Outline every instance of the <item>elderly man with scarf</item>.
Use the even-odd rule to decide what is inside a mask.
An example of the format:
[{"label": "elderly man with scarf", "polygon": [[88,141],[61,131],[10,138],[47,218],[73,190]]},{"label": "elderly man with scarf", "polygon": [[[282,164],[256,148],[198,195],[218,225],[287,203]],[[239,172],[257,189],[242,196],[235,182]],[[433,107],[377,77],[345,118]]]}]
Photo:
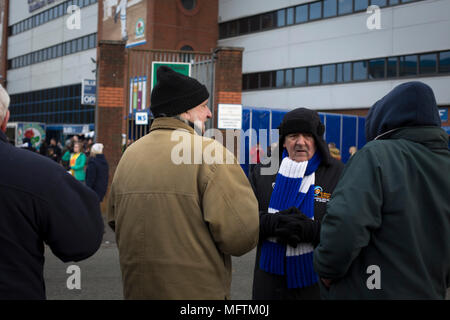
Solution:
[{"label": "elderly man with scarf", "polygon": [[259,203],[260,219],[260,232],[254,273],[253,292],[253,300],[267,299],[276,300],[286,299],[293,300],[320,299],[318,278],[313,269],[313,250],[319,241],[320,224],[328,202],[343,169],[343,164],[331,157],[326,143],[323,138],[324,127],[317,112],[304,108],[298,108],[287,113],[279,128],[280,137],[278,150],[273,152],[271,161],[279,161],[278,173],[272,174],[264,174],[269,164],[258,164],[249,176],[250,181]]}]

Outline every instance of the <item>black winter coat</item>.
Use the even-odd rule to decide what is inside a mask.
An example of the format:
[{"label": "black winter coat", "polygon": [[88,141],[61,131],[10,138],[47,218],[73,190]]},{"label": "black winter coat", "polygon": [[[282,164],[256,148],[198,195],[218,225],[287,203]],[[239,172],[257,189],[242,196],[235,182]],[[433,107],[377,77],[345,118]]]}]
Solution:
[{"label": "black winter coat", "polygon": [[88,163],[86,170],[86,185],[96,192],[98,197],[100,201],[102,201],[107,191],[108,182],[109,174],[109,167],[107,162],[103,154],[98,154],[94,157],[90,157]]},{"label": "black winter coat", "polygon": [[[314,221],[318,222],[318,227],[314,228],[314,232],[313,238],[319,239],[320,231],[320,223],[326,211],[326,206],[335,187],[338,181],[344,166],[342,162],[334,159],[327,155],[327,165],[323,161],[316,172],[316,181],[315,185],[317,190],[322,190],[315,196],[314,217]],[[266,234],[260,234],[260,239],[258,243],[254,273],[253,290],[252,297],[256,300],[263,300],[267,299],[274,300],[286,299],[287,287],[287,282],[286,277],[268,273],[259,268],[260,260],[261,247],[263,240],[272,235]],[[259,204],[260,217],[268,211],[269,204],[276,178],[276,174],[272,175],[261,175],[261,168],[268,165],[258,164],[249,176],[249,179]],[[272,228],[266,224],[274,223],[271,221],[260,219],[260,225],[261,231]]]},{"label": "black winter coat", "polygon": [[101,244],[104,228],[97,197],[94,192],[76,180],[59,165],[44,156],[14,147],[8,142],[4,133],[0,131],[0,300],[11,299],[46,299],[43,274],[44,256],[44,242],[48,245],[54,254],[64,262],[79,261],[87,258],[96,252]]}]

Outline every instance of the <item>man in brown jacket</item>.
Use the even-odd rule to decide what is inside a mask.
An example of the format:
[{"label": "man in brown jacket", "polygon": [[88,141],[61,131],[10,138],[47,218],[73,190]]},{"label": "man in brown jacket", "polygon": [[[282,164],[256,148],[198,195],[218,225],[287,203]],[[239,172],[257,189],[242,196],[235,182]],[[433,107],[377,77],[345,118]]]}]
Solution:
[{"label": "man in brown jacket", "polygon": [[[152,92],[151,109],[155,117],[149,134],[137,141],[126,150],[116,170],[111,189],[108,206],[109,223],[115,227],[124,287],[124,298],[132,299],[229,299],[231,282],[231,255],[240,256],[254,248],[257,244],[259,228],[258,204],[248,181],[241,168],[232,154],[218,142],[197,134],[194,127],[204,131],[204,123],[212,116],[206,104],[209,96],[208,90],[195,79],[181,75],[166,67],[159,67],[157,75],[157,84]],[[205,161],[205,148],[222,155],[221,161]],[[229,164],[230,154],[233,164]]]}]

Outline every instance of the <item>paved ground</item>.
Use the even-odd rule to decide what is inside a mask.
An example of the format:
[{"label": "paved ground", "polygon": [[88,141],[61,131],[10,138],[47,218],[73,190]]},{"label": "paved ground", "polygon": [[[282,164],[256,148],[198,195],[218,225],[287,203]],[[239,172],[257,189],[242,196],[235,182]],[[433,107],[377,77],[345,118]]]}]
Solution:
[{"label": "paved ground", "polygon": [[[118,253],[114,237],[114,233],[107,227],[102,246],[95,255],[88,259],[77,263],[64,263],[54,256],[49,248],[46,249],[46,261],[44,271],[44,275],[46,282],[47,299],[51,300],[58,299],[68,300],[73,299],[92,300],[105,299],[110,300],[123,299],[122,287]],[[251,299],[251,291],[255,253],[255,249],[244,256],[237,258],[233,257],[233,277],[231,293],[232,299],[239,300],[247,300]],[[66,281],[72,275],[65,272],[70,265],[76,265],[80,267],[81,273],[81,290],[74,289],[72,290],[67,289]]]},{"label": "paved ground", "polygon": [[[44,275],[46,282],[47,298],[50,300],[58,299],[67,300],[75,299],[88,300],[123,300],[121,277],[119,262],[118,253],[114,238],[114,233],[107,227],[102,246],[95,255],[84,261],[74,264],[80,267],[81,273],[81,290],[74,289],[72,290],[67,289],[66,283],[71,274],[66,273],[67,267],[75,263],[63,263],[51,253],[47,247],[46,254],[46,261],[44,271]],[[250,300],[255,254],[255,249],[242,257],[233,257],[233,278],[231,291],[232,299],[237,300]],[[447,300],[450,300],[450,288],[447,292]]]}]

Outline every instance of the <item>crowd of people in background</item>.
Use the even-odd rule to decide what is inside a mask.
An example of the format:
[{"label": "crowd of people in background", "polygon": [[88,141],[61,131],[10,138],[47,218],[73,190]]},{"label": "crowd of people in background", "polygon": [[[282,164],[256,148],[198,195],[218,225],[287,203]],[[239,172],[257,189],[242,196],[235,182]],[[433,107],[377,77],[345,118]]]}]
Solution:
[{"label": "crowd of people in background", "polygon": [[75,179],[93,189],[97,194],[101,202],[107,191],[109,168],[108,164],[103,154],[103,144],[99,143],[94,143],[93,138],[85,137],[82,135],[74,135],[66,140],[64,146],[54,138],[50,138],[49,142],[44,141],[38,150],[24,137],[22,148],[38,153],[51,159],[57,163],[61,164]]}]

